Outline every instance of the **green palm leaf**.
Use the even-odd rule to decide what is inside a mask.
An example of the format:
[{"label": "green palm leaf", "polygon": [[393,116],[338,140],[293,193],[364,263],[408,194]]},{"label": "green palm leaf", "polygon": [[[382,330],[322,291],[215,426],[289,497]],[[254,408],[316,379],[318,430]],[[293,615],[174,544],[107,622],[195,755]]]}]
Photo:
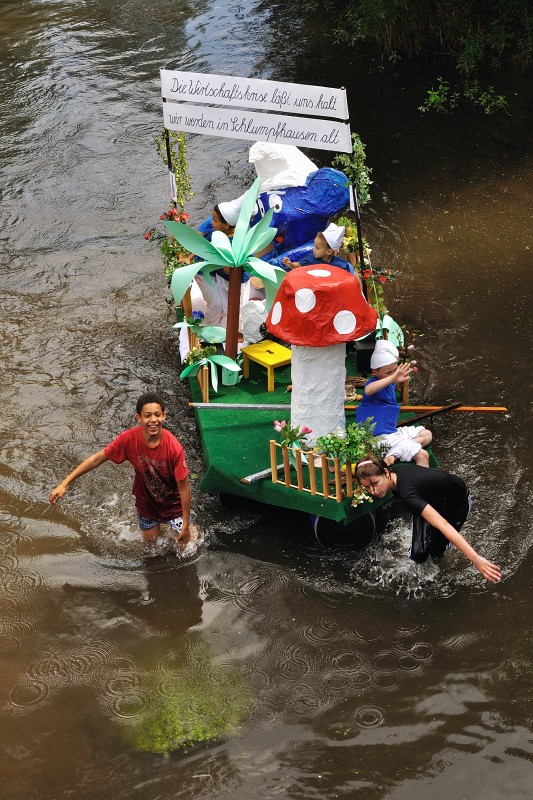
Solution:
[{"label": "green palm leaf", "polygon": [[250,256],[248,260],[249,267],[249,271],[256,276],[275,285],[277,289],[285,276],[285,271],[281,268],[268,263],[260,259]]},{"label": "green palm leaf", "polygon": [[227,266],[227,260],[217,247],[200,234],[183,224],[172,221],[165,221],[164,226],[179,243],[188,250],[208,262],[222,266]]},{"label": "green palm leaf", "polygon": [[241,256],[245,254],[250,255],[261,250],[273,240],[278,229],[270,227],[270,223],[274,212],[271,208],[260,221],[247,232],[242,249]]},{"label": "green palm leaf", "polygon": [[241,370],[241,367],[232,359],[226,356],[222,355],[213,355],[209,357],[211,361],[218,365],[222,366],[231,371],[237,372]]},{"label": "green palm leaf", "polygon": [[[242,204],[238,220],[235,229],[233,239],[233,244],[234,252],[239,255],[240,260],[243,256],[243,244],[249,228],[249,222],[253,212],[255,203],[259,194],[261,180],[258,175],[251,188],[247,191]],[[235,262],[240,265],[242,260]]]},{"label": "green palm leaf", "polygon": [[226,260],[226,265],[233,266],[234,264],[234,252],[231,241],[226,234],[221,231],[213,231],[211,242],[221,254],[223,254]]},{"label": "green palm leaf", "polygon": [[209,357],[208,360],[210,370],[211,378],[211,383],[214,391],[217,392],[218,388],[218,376],[217,367],[213,360],[213,357]]},{"label": "green palm leaf", "polygon": [[193,363],[185,368],[180,374],[180,378],[184,378],[188,376],[195,377],[199,371],[201,367],[207,363],[207,359],[202,359],[201,361]]}]

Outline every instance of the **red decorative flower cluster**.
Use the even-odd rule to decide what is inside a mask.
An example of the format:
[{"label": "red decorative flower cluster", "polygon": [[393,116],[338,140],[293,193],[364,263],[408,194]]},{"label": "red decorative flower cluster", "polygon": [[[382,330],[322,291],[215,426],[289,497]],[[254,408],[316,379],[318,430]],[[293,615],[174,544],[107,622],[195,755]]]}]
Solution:
[{"label": "red decorative flower cluster", "polygon": [[379,280],[380,283],[385,284],[388,280],[392,280],[396,277],[393,271],[388,268],[365,268],[362,273],[362,277],[365,281],[373,278]]},{"label": "red decorative flower cluster", "polygon": [[179,222],[184,223],[189,219],[189,215],[185,212],[181,212],[176,208],[174,207],[167,212],[160,215],[160,220],[167,220]]}]

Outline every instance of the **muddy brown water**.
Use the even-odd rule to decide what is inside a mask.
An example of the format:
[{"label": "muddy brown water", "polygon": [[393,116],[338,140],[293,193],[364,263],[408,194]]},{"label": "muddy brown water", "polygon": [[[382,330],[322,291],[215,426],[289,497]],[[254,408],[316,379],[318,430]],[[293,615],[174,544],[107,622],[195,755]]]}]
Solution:
[{"label": "muddy brown water", "polygon": [[[420,116],[414,71],[364,74],[370,63],[345,52],[333,64],[318,25],[300,39],[291,4],[216,3],[156,4],[147,1],[2,0],[0,7],[2,358],[0,460],[0,654],[2,797],[60,799],[280,797],[301,798],[526,798],[532,785],[530,569],[531,523],[531,140],[525,111],[501,120]],[[394,317],[423,333],[417,353],[421,368],[413,394],[419,401],[508,405],[509,415],[450,415],[434,421],[435,448],[443,466],[462,475],[472,487],[476,503],[465,532],[476,548],[503,566],[503,583],[491,588],[454,552],[441,565],[416,568],[404,559],[409,537],[408,519],[398,515],[364,553],[323,553],[313,540],[306,518],[241,508],[231,513],[197,491],[203,460],[185,388],[178,379],[178,360],[158,254],[141,236],[167,206],[166,176],[152,143],[161,126],[157,71],[162,66],[349,87],[353,126],[366,142],[373,171],[373,203],[364,209],[364,228],[376,259],[400,271],[387,296]],[[193,476],[194,504],[207,544],[190,564],[168,557],[145,558],[136,535],[128,468],[104,467],[74,485],[58,510],[47,506],[47,493],[74,465],[131,423],[135,396],[154,387],[170,400],[170,425],[186,446]],[[226,670],[238,676],[234,695],[253,696],[239,731],[166,759],[135,750],[130,734],[174,685],[207,686]],[[195,220],[203,219],[215,200],[238,195],[250,184],[246,143],[191,136],[188,156],[196,195],[189,209]]]}]

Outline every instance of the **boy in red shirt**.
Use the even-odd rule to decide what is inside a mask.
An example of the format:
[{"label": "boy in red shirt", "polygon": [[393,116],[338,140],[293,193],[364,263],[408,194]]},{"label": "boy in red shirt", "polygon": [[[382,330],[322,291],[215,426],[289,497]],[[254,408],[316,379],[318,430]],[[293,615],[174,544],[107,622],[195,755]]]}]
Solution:
[{"label": "boy in red shirt", "polygon": [[111,444],[84,460],[50,493],[49,500],[53,506],[61,499],[70,483],[109,460],[118,465],[128,459],[135,471],[133,490],[138,520],[144,541],[155,541],[160,533],[160,523],[169,525],[174,532],[176,541],[185,544],[190,540],[190,494],[187,465],[183,448],[176,438],[162,426],[166,416],[165,405],[161,397],[153,392],[140,396],[136,404],[136,418],[139,425],[120,433]]}]

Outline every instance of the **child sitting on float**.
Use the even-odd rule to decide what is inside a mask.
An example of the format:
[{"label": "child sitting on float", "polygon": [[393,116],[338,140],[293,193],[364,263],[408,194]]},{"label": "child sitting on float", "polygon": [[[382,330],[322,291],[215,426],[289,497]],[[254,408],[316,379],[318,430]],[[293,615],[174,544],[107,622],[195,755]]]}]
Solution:
[{"label": "child sitting on float", "polygon": [[351,264],[338,256],[345,234],[345,227],[332,223],[322,232],[317,233],[314,241],[312,254],[297,261],[292,261],[287,257],[281,259],[279,264],[287,270],[310,265],[327,263],[354,274],[354,270]]},{"label": "child sitting on float", "polygon": [[[204,324],[227,328],[227,315],[229,280],[230,267],[225,267],[211,273],[212,286],[200,272],[195,278],[206,304]],[[235,229],[239,216],[244,196],[244,195],[234,200],[220,203],[214,206],[211,219],[205,221],[198,227],[198,232],[209,241],[211,241],[213,231],[222,231],[229,239],[233,237]],[[250,276],[243,270],[241,279],[241,283],[246,283]]]},{"label": "child sitting on float", "polygon": [[410,365],[406,363],[398,365],[399,352],[390,341],[377,340],[370,362],[372,376],[365,385],[363,398],[356,411],[356,420],[359,424],[369,419],[375,422],[374,433],[388,448],[384,460],[388,467],[396,461],[414,461],[418,466],[429,467],[429,455],[424,449],[432,440],[432,433],[422,426],[407,426],[397,427],[400,406],[396,399],[396,385],[409,380]]}]

